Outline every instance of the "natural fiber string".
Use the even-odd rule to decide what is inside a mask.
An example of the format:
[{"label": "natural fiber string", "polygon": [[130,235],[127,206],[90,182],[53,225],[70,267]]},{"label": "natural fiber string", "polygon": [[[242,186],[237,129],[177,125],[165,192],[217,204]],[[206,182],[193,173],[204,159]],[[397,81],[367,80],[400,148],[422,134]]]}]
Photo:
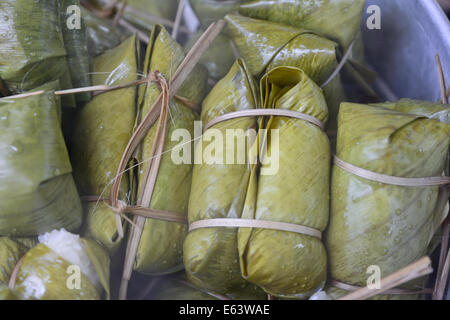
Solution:
[{"label": "natural fiber string", "polygon": [[128,4],[128,0],[123,0],[119,9],[114,17],[113,24],[115,26],[117,26],[127,5]]},{"label": "natural fiber string", "polygon": [[327,80],[321,85],[321,89],[325,88],[340,72],[347,62],[350,57],[351,54],[355,43],[355,40],[353,40],[347,50],[347,51],[341,60],[337,67]]},{"label": "natural fiber string", "polygon": [[[189,232],[202,228],[225,227],[254,228],[266,229],[291,232],[311,236],[320,239],[322,238],[322,234],[320,230],[297,224],[273,221],[250,219],[222,219],[209,219],[196,221],[190,224],[189,225]],[[324,131],[325,125],[317,118],[301,112],[291,110],[275,109],[254,109],[250,110],[244,110],[233,112],[217,117],[211,121],[205,126],[204,131],[205,131],[219,123],[233,119],[245,117],[276,116],[280,116],[293,118],[306,121],[315,125]]]},{"label": "natural fiber string", "polygon": [[[109,20],[113,19],[114,14],[114,10],[121,1],[117,0],[109,6],[102,9],[98,9],[91,4],[87,1],[82,0],[81,3],[83,6],[99,18]],[[160,17],[156,16],[137,10],[130,6],[127,6],[127,11],[134,15],[147,20],[153,24],[160,24],[170,28],[174,28],[174,22],[170,20]],[[126,22],[126,21],[122,16],[118,21],[119,25],[131,30],[132,25]],[[192,34],[185,26],[180,26],[179,31],[185,34]],[[133,27],[136,31],[137,29]]]},{"label": "natural fiber string", "polygon": [[[26,98],[43,94],[49,92],[53,92],[55,96],[60,96],[78,93],[93,92],[95,96],[108,92],[137,86],[143,84],[148,83],[150,77],[145,77],[145,78],[133,81],[127,84],[114,86],[102,85],[93,86],[54,91],[48,90],[43,90],[8,96],[2,98],[3,102],[14,98],[14,100],[19,99]],[[195,103],[184,97],[177,95],[173,96],[187,107],[196,112],[200,111],[199,110],[199,106]]]},{"label": "natural fiber string", "polygon": [[291,223],[286,223],[282,222],[261,220],[251,219],[238,219],[227,218],[223,219],[214,219],[200,220],[189,224],[189,232],[199,229],[206,228],[225,227],[229,227],[269,229],[271,230],[284,231],[296,233],[311,236],[317,238],[321,240],[323,234],[319,230],[312,228],[304,226]]},{"label": "natural fiber string", "polygon": [[355,291],[345,296],[338,299],[339,300],[362,300],[370,298],[374,296],[382,294],[389,290],[393,288],[401,285],[417,278],[419,278],[429,274],[433,272],[431,265],[431,261],[429,257],[425,257],[394,273],[382,279],[379,284],[381,289],[371,289],[367,287],[362,287]]},{"label": "natural fiber string", "polygon": [[[408,295],[427,294],[431,294],[434,290],[430,288],[421,289],[417,290],[399,289],[401,288],[396,289],[394,288],[395,289],[390,289],[383,292],[383,294],[390,295]],[[363,287],[352,285],[335,280],[330,280],[329,285],[345,291],[352,292],[359,290],[359,289],[364,288]]]},{"label": "natural fiber string", "polygon": [[211,121],[205,126],[204,131],[219,123],[233,119],[244,117],[274,116],[278,116],[294,118],[306,121],[311,123],[317,126],[322,130],[324,130],[325,126],[321,121],[314,117],[307,114],[296,111],[291,110],[277,109],[254,109],[250,110],[244,110],[228,113],[223,115],[216,118]]},{"label": "natural fiber string", "polygon": [[[112,187],[110,195],[110,201],[113,206],[117,205],[120,182],[122,177],[121,175],[133,153],[155,121],[159,119],[148,168],[145,174],[145,188],[138,197],[138,205],[142,207],[148,207],[150,203],[158,171],[162,153],[166,131],[168,108],[169,100],[180,87],[211,43],[224,27],[225,23],[222,19],[211,25],[204,33],[192,48],[179,66],[171,80],[169,90],[169,85],[161,76],[158,80],[160,84],[162,92],[139,125],[129,142],[125,150],[117,171],[118,175]],[[126,299],[128,288],[128,283],[130,279],[140,239],[141,233],[145,223],[146,218],[142,216],[135,216],[134,221],[137,227],[132,227],[131,234],[127,246],[122,279],[119,291],[119,299]]]},{"label": "natural fiber string", "polygon": [[[435,300],[442,300],[443,298],[445,288],[447,284],[448,273],[445,269],[445,265],[450,258],[450,251],[447,253],[448,249],[449,236],[450,230],[450,212],[443,224],[443,234],[441,244],[441,251],[440,249],[438,268],[436,276],[436,282],[434,287],[432,299]],[[446,254],[448,255],[446,259]]]},{"label": "natural fiber string", "polygon": [[450,177],[443,176],[437,177],[413,178],[408,178],[391,176],[367,170],[351,164],[335,156],[334,159],[334,164],[347,172],[355,175],[365,179],[386,184],[399,186],[412,187],[442,186],[450,184]]},{"label": "natural fiber string", "polygon": [[18,275],[25,256],[22,256],[17,263],[14,268],[11,274],[8,286],[12,291],[15,287],[16,280]]},{"label": "natural fiber string", "polygon": [[[450,250],[448,253],[447,253],[450,229],[450,211],[447,217],[443,223],[443,234],[441,244],[441,250],[440,250],[438,267],[435,284],[432,297],[433,300],[442,300],[444,295],[444,291],[447,284],[448,275],[449,271],[450,255]],[[441,101],[442,104],[448,104],[448,96],[450,92],[450,88],[445,92],[445,78],[439,54],[436,54],[436,62],[440,85],[442,98]],[[447,258],[445,258],[446,252],[447,254]]]},{"label": "natural fiber string", "polygon": [[177,11],[171,36],[175,39],[177,38],[179,29],[184,11],[185,5],[185,0],[179,0]]},{"label": "natural fiber string", "polygon": [[445,78],[439,54],[437,54],[436,57],[437,68],[439,77],[440,89],[441,87],[442,100],[443,104],[448,104],[448,100],[446,92],[446,85]]}]

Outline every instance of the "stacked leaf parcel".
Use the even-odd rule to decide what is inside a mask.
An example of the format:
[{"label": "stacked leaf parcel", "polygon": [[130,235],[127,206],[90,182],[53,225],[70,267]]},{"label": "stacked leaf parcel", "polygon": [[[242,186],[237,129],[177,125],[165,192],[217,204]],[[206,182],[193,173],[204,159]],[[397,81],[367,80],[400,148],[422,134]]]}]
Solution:
[{"label": "stacked leaf parcel", "polygon": [[[100,198],[109,198],[109,192],[123,153],[132,135],[136,117],[137,87],[133,86],[119,90],[102,93],[96,96],[78,112],[75,122],[74,139],[72,161],[74,168],[74,176],[84,203],[86,217],[83,229],[84,234],[96,239],[106,247],[113,257],[118,251],[122,240],[117,233],[116,217],[114,211],[104,202]],[[131,36],[116,47],[107,51],[93,59],[93,85],[105,84],[111,86],[125,85],[139,79],[139,45],[136,36]],[[125,174],[121,182],[119,198],[127,203],[130,199],[131,191],[131,174]]]},{"label": "stacked leaf parcel", "polygon": [[[0,99],[0,160],[2,164],[0,178],[0,295],[2,299],[99,299],[109,297],[109,258],[103,247],[93,240],[83,239],[72,233],[80,230],[83,218],[82,207],[72,174],[72,168],[62,131],[64,110],[91,99],[89,94],[71,95],[56,95],[54,90],[69,89],[74,85],[81,87],[90,85],[89,72],[84,31],[69,31],[66,22],[67,8],[72,5],[80,5],[78,1],[4,1],[0,4],[1,28],[7,31],[0,41],[0,76],[2,80],[4,97]],[[73,275],[73,281],[68,285],[68,273]]]},{"label": "stacked leaf parcel", "polygon": [[[271,296],[282,299],[338,299],[366,284],[368,266],[379,266],[383,278],[434,251],[442,224],[448,213],[449,182],[450,106],[410,100],[388,103],[362,104],[346,101],[373,101],[372,74],[365,66],[359,28],[365,1],[361,0],[226,0],[190,0],[201,24],[197,34],[179,33],[184,49],[162,25],[172,27],[179,2],[152,0],[83,0],[81,24],[77,27],[78,0],[50,1],[7,0],[0,3],[0,28],[8,31],[0,40],[0,286],[0,299],[93,299],[126,298],[133,270],[148,276],[151,291],[129,295],[155,299],[266,299]],[[190,51],[205,29],[220,18],[228,25],[212,42],[196,66],[190,65],[198,52]],[[374,298],[379,299],[417,299],[425,294],[426,278],[419,278]],[[60,90],[92,86],[108,87],[101,92],[68,94]],[[142,34],[150,35],[145,55],[141,55]],[[326,134],[337,130],[336,155],[333,160],[334,141]],[[190,158],[175,162],[174,152]],[[197,136],[195,125],[201,123],[202,136]],[[182,84],[180,80],[190,68],[194,67]],[[70,156],[66,142],[71,141]]]},{"label": "stacked leaf parcel", "polygon": [[377,75],[365,66],[364,52],[360,27],[363,11],[366,1],[362,0],[281,0],[274,1],[254,0],[240,4],[239,13],[252,18],[266,20],[310,31],[334,41],[339,45],[337,58],[342,59],[344,54],[349,54],[343,69],[343,79],[348,93],[354,98],[373,99],[376,95],[370,85]]},{"label": "stacked leaf parcel", "polygon": [[[378,266],[385,277],[431,253],[431,239],[448,214],[448,185],[450,181],[448,170],[448,156],[450,140],[450,125],[449,120],[450,106],[410,100],[401,100],[397,102],[368,105],[342,103],[338,123],[337,154],[333,169],[330,224],[326,234],[326,241],[330,262],[330,275],[333,280],[327,290],[328,294],[334,298],[339,297],[358,287],[365,286],[367,279],[366,269],[370,266]],[[377,297],[393,299],[405,298],[410,299],[418,296],[413,294],[424,293],[424,279],[419,279],[393,291],[391,295]]]},{"label": "stacked leaf parcel", "polygon": [[39,236],[38,241],[34,239],[0,237],[0,244],[0,294],[4,299],[39,300],[95,300],[109,297],[109,257],[105,250],[94,241],[85,239],[61,229],[52,231]]},{"label": "stacked leaf parcel", "polygon": [[338,65],[337,56],[337,44],[312,32],[267,21],[254,19],[235,15],[228,15],[226,18],[228,30],[241,56],[247,64],[251,75],[258,78],[271,69],[281,66],[293,66],[301,69],[314,81],[320,86],[329,82],[324,88],[324,92],[330,111],[331,118],[336,119],[340,102],[345,101],[345,95],[339,74],[332,76]]},{"label": "stacked leaf parcel", "polygon": [[152,28],[154,24],[159,23],[170,26],[172,26],[175,18],[178,6],[178,0],[129,0],[125,1],[109,0],[88,0],[88,2],[93,9],[93,10],[102,12],[106,16],[111,16],[117,14],[129,24],[136,28],[143,31],[147,34]]},{"label": "stacked leaf parcel", "polygon": [[[188,279],[195,285],[213,292],[232,297],[248,287],[256,285],[272,295],[288,298],[306,298],[322,288],[326,279],[326,254],[321,239],[321,232],[325,229],[328,220],[330,148],[327,136],[323,130],[328,117],[328,111],[324,97],[319,87],[300,69],[293,67],[276,67],[261,79],[259,91],[243,60],[238,60],[227,75],[212,90],[203,103],[202,120],[206,130],[196,150],[196,157],[202,157],[203,163],[194,166],[188,216],[191,229],[184,244],[184,261]],[[244,138],[252,129],[256,132],[254,138],[248,140],[246,161],[227,164],[225,156],[230,150],[235,158],[242,152],[229,143],[214,152],[209,151],[210,136],[224,134],[228,129],[233,129]],[[241,111],[251,111],[256,109],[263,111],[288,112],[266,119],[258,118],[256,113],[251,117],[226,118]],[[263,142],[266,148],[259,148],[259,142]]]},{"label": "stacked leaf parcel", "polygon": [[[201,102],[204,94],[206,70],[200,66],[195,68],[170,103],[166,112],[156,115],[153,106],[163,89],[163,81],[168,82],[184,58],[183,50],[162,26],[156,25],[152,29],[142,74],[154,77],[138,88],[134,86],[124,89],[102,93],[97,96],[81,110],[76,120],[75,141],[73,157],[75,176],[83,196],[87,216],[83,234],[97,240],[107,247],[112,257],[117,257],[129,220],[122,217],[117,207],[134,205],[140,208],[151,208],[152,212],[173,212],[179,215],[178,223],[134,216],[130,233],[124,269],[130,272],[123,277],[129,279],[132,269],[148,274],[164,274],[182,270],[182,245],[187,231],[185,226],[187,206],[190,188],[192,165],[188,163],[179,165],[173,163],[170,152],[161,156],[156,178],[152,184],[149,176],[157,145],[162,139],[164,151],[172,149],[177,143],[171,140],[172,132],[177,129],[187,130],[192,136],[197,114],[192,108]],[[119,86],[139,81],[139,47],[135,35],[115,48],[107,51],[94,59],[94,84],[106,84],[112,86]],[[135,142],[138,146],[122,167],[125,149]],[[155,115],[144,135],[136,140],[136,133]],[[122,235],[117,232],[125,225]],[[159,122],[164,123],[162,132]],[[118,199],[114,199],[117,190]]]},{"label": "stacked leaf parcel", "polygon": [[[0,41],[0,76],[10,93],[15,94],[30,90],[44,84],[55,80],[59,81],[61,88],[66,89],[90,85],[89,74],[89,67],[84,28],[84,23],[74,24],[70,30],[68,8],[73,5],[80,6],[79,0],[49,1],[27,1],[23,0],[13,1],[7,0],[0,3],[1,28],[8,31]],[[66,95],[63,99],[63,105],[67,107],[75,106],[74,96]],[[84,93],[76,97],[83,102],[89,100],[89,94]]]},{"label": "stacked leaf parcel", "polygon": [[[200,61],[208,70],[209,73],[210,83],[215,83],[226,75],[237,57],[237,53],[230,37],[226,32],[222,32],[211,44],[208,49],[202,57]],[[240,4],[245,2],[248,0],[233,0],[229,1],[205,0],[194,0],[190,2],[191,6],[200,22],[200,29],[203,30],[207,28],[213,22],[224,18],[229,13],[238,12]],[[198,33],[193,35],[187,44],[185,49],[190,49],[196,40],[203,31],[199,31]]]}]

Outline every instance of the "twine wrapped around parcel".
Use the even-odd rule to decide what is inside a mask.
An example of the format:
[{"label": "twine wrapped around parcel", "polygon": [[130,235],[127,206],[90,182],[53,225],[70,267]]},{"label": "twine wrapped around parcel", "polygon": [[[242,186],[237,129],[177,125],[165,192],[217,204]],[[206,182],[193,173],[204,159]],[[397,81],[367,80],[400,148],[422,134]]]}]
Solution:
[{"label": "twine wrapped around parcel", "polygon": [[[119,207],[118,196],[119,187],[122,173],[135,150],[159,116],[159,120],[150,154],[149,165],[144,175],[145,187],[139,196],[138,200],[138,204],[143,207],[148,207],[151,201],[161,160],[162,153],[164,145],[167,123],[170,99],[180,87],[209,45],[220,32],[224,26],[224,21],[218,21],[210,26],[185,58],[176,71],[170,83],[170,89],[168,83],[161,74],[154,74],[152,79],[160,85],[162,92],[156,100],[145,117],[139,125],[125,150],[119,165],[117,178],[114,182],[110,195],[110,203],[113,208],[119,208],[119,213],[128,210],[123,207]],[[119,295],[119,299],[126,299],[128,283],[131,276],[132,270],[146,217],[136,215],[127,248],[124,268]],[[119,231],[122,225],[118,214],[116,218]],[[137,211],[141,212],[145,211],[152,215],[153,211],[149,212],[142,208]],[[159,219],[162,215],[157,215]]]},{"label": "twine wrapped around parcel", "polygon": [[[325,282],[325,253],[319,238],[326,224],[328,199],[316,200],[314,205],[309,205],[302,199],[326,199],[328,189],[329,143],[320,123],[325,122],[328,116],[324,97],[319,88],[302,70],[292,67],[280,67],[271,71],[260,81],[261,93],[257,95],[248,69],[242,60],[238,60],[225,78],[220,81],[203,103],[202,119],[207,128],[216,122],[213,130],[225,131],[229,129],[240,130],[245,138],[245,130],[257,128],[256,132],[262,145],[247,138],[249,153],[264,148],[259,154],[268,156],[276,147],[279,154],[279,173],[260,175],[258,169],[267,170],[268,164],[259,166],[252,154],[248,154],[249,163],[245,161],[224,165],[223,151],[215,151],[214,157],[208,149],[210,160],[195,166],[189,208],[190,232],[184,243],[184,259],[188,279],[195,285],[220,294],[233,295],[247,285],[255,285],[272,295],[291,298],[302,298]],[[299,170],[304,164],[309,163],[310,147],[316,168]],[[309,190],[298,188],[298,179],[308,180]],[[208,137],[205,145],[196,147],[196,156],[205,155],[202,150],[208,147]],[[278,143],[271,129],[279,129],[283,139]],[[303,112],[321,121],[306,121]],[[235,152],[236,144],[227,145],[224,150]],[[275,203],[277,191],[284,197],[283,201]],[[273,116],[267,123],[262,116]],[[308,137],[318,143],[310,144]],[[258,125],[253,116],[259,117]],[[290,114],[284,111],[300,111]],[[297,188],[291,193],[291,185]],[[277,222],[287,223],[281,227]],[[288,139],[288,134],[297,138]],[[292,168],[298,169],[293,174]],[[274,247],[276,241],[280,246]],[[225,122],[219,124],[219,119]]]},{"label": "twine wrapped around parcel", "polygon": [[[449,109],[436,104],[409,100],[401,100],[397,102],[366,106],[346,103],[341,106],[340,127],[337,152],[339,158],[335,159],[332,190],[333,198],[330,225],[326,236],[330,252],[331,275],[335,280],[356,286],[364,286],[366,279],[360,276],[359,269],[363,270],[369,265],[379,265],[387,275],[392,273],[424,255],[436,230],[442,223],[448,211],[445,207],[448,197],[448,190],[446,186],[450,183],[450,178],[442,175],[447,165],[448,143],[448,127],[445,120]],[[410,283],[404,288],[416,291],[414,284]],[[341,294],[343,292],[329,288],[332,294]],[[400,157],[403,162],[393,161]],[[369,154],[365,150],[372,150]]]}]

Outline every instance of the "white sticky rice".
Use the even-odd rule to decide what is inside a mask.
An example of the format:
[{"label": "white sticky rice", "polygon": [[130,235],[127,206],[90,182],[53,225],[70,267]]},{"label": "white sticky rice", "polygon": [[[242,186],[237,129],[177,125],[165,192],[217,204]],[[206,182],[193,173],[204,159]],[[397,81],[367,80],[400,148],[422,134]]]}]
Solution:
[{"label": "white sticky rice", "polygon": [[85,250],[85,245],[78,235],[67,232],[64,228],[59,230],[54,230],[48,233],[43,234],[38,237],[39,242],[45,245],[64,259],[71,264],[79,267],[81,272],[84,274],[97,289],[101,288],[100,281],[94,266]]}]

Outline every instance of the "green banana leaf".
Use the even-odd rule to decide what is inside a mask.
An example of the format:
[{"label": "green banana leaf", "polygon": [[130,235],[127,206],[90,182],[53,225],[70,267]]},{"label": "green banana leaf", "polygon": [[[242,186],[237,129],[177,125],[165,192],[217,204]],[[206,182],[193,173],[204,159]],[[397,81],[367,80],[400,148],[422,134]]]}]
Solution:
[{"label": "green banana leaf", "polygon": [[202,27],[206,28],[212,23],[222,18],[229,13],[238,12],[240,4],[247,2],[249,0],[190,0],[190,3],[197,17],[200,21]]},{"label": "green banana leaf", "polygon": [[[273,156],[275,151],[279,152],[279,159],[275,159],[278,172],[260,176],[252,180],[247,193],[246,208],[253,208],[244,211],[243,218],[285,222],[301,225],[323,231],[327,225],[329,212],[330,146],[327,135],[320,128],[306,121],[279,117],[273,117],[265,127],[269,132],[267,153]],[[307,298],[323,287],[326,277],[326,252],[323,244],[319,239],[305,235],[280,231],[244,228],[239,231],[238,237],[241,267],[241,272],[245,279],[258,285],[272,295],[284,298]],[[284,109],[298,111],[312,116],[325,123],[328,119],[328,109],[323,95],[319,87],[300,69],[291,67],[280,67],[274,69],[261,79],[261,95],[265,108]],[[272,141],[271,134],[272,130],[278,130],[280,139],[279,143]]]},{"label": "green banana leaf", "polygon": [[53,229],[63,227],[69,230],[75,230],[80,227],[82,220],[82,209],[72,174],[72,170],[64,140],[61,132],[57,101],[52,91],[38,95],[19,99],[4,98],[0,99],[0,160],[2,164],[2,173],[0,179],[0,236],[18,236],[22,237],[35,236]]},{"label": "green banana leaf", "polygon": [[[147,219],[144,226],[138,248],[134,269],[140,272],[148,274],[163,274],[178,271],[183,268],[182,263],[182,247],[186,232],[186,226],[182,224],[151,219]],[[172,159],[172,152],[166,152],[161,159],[158,175],[149,208],[160,210],[182,213],[186,213],[190,189],[192,167],[191,163],[176,164]],[[168,81],[184,58],[183,50],[162,26],[155,25],[152,29],[149,45],[147,49],[144,74],[158,69]],[[194,121],[198,115],[175,98],[170,100],[170,106],[164,150],[171,150],[178,145],[180,141],[173,141],[171,137],[175,130],[182,129],[194,137]],[[191,73],[179,90],[177,94],[197,104],[201,103],[204,94],[207,74],[207,70],[198,65]],[[155,123],[141,143],[138,159],[140,164],[138,175],[138,195],[145,186],[143,176],[147,169],[157,124]],[[153,83],[140,92],[141,112],[141,118],[145,116],[160,94],[160,88]]]},{"label": "green banana leaf", "polygon": [[[273,1],[259,0],[255,0],[250,2],[242,4],[239,11],[242,15],[254,18],[271,21],[304,29],[314,32],[338,43],[342,53],[346,52],[353,40],[355,40],[355,44],[348,62],[344,67],[345,73],[350,76],[350,80],[346,81],[346,85],[350,88],[354,87],[355,81],[362,92],[371,97],[376,96],[370,84],[376,79],[376,73],[366,67],[363,45],[360,29],[365,0],[279,0]],[[357,97],[357,91],[351,93]]]},{"label": "green banana leaf", "polygon": [[[136,116],[137,88],[131,87],[123,89],[107,92],[98,95],[91,101],[79,110],[76,118],[73,139],[72,161],[74,169],[74,177],[82,196],[100,196],[108,199],[112,181],[115,177],[122,155],[132,134]],[[107,84],[111,86],[122,85],[138,80],[139,62],[139,44],[136,36],[132,36],[117,47],[107,51],[93,60],[93,85]],[[120,247],[121,241],[117,234],[115,218],[115,214],[104,202],[100,201],[85,204],[86,220],[84,226],[84,236],[94,238],[104,245],[113,257]],[[127,202],[130,192],[130,182],[126,173],[121,183],[120,198]]]},{"label": "green banana leaf", "polygon": [[[246,61],[253,76],[260,76],[278,66],[292,66],[304,70],[309,77],[321,86],[332,74],[338,64],[336,56],[336,43],[326,39],[309,31],[298,29],[267,21],[254,19],[236,15],[228,15],[226,18],[228,30],[242,58]],[[330,119],[333,123],[337,116],[339,104],[346,99],[339,74],[323,89],[330,111]]]},{"label": "green banana leaf", "polygon": [[18,300],[18,298],[13,291],[8,288],[9,287],[5,285],[0,283],[0,301],[9,300]]},{"label": "green banana leaf", "polygon": [[[358,177],[334,166],[332,176],[331,217],[326,236],[326,244],[329,255],[330,275],[335,280],[357,286],[365,286],[367,279],[366,269],[371,265],[380,266],[381,277],[385,277],[414,262],[427,254],[427,249],[435,232],[446,216],[448,209],[444,209],[448,196],[448,191],[437,186],[425,187],[404,187],[378,183]],[[450,139],[449,106],[409,100],[402,100],[398,102],[369,105],[343,103],[340,110],[337,143],[337,156],[343,160],[362,168],[387,175],[413,178],[439,176],[447,169]],[[408,289],[417,289],[417,283],[413,282],[403,286]],[[336,292],[336,297],[343,292]]]},{"label": "green banana leaf", "polygon": [[[58,2],[48,0],[42,1],[16,0],[5,0],[0,3],[0,29],[7,30],[0,40],[0,76],[10,93],[15,94],[30,90],[51,81],[59,80],[62,89],[72,88],[72,84],[60,22]],[[73,95],[65,95],[62,99],[62,105],[68,107],[76,107]]]},{"label": "green banana leaf", "polygon": [[[230,42],[231,40],[227,35],[223,34],[219,34],[214,40],[209,47],[200,60],[200,63],[204,65],[208,71],[210,78],[217,81],[223,78],[228,72],[235,60],[234,53]],[[193,36],[185,46],[185,51],[186,53],[192,48],[195,43],[200,37],[204,31],[200,31]]]},{"label": "green banana leaf", "polygon": [[106,50],[115,48],[123,42],[126,38],[126,35],[120,28],[116,27],[111,23],[108,20],[102,19],[96,16],[88,10],[81,6],[81,13],[83,20],[86,25],[86,37],[88,53],[90,57],[95,57],[105,52]]},{"label": "green banana leaf", "polygon": [[[178,0],[128,0],[125,8],[122,14],[122,17],[142,30],[150,31],[153,25],[158,22],[161,18],[167,21],[173,21],[175,18],[178,6]],[[112,5],[116,0],[94,0],[93,3],[100,7],[104,8]],[[119,4],[120,9],[121,4]]]},{"label": "green banana leaf", "polygon": [[[36,245],[35,239],[31,238],[16,238],[0,237],[0,286],[8,286],[9,281],[12,273],[16,265],[20,259],[24,256],[27,251]],[[0,295],[1,298],[1,292]]]},{"label": "green banana leaf", "polygon": [[254,18],[276,22],[310,30],[320,34],[339,43],[346,50],[355,37],[360,27],[365,3],[365,0],[277,0],[273,1],[259,0],[255,0],[241,5],[239,11],[242,14]]},{"label": "green banana leaf", "polygon": [[[59,80],[55,80],[55,81],[44,84],[32,90],[29,91],[32,92],[36,92],[44,90],[45,91],[56,91],[61,90]],[[61,96],[56,96],[55,94],[54,99],[55,99],[58,118],[62,124],[62,115],[61,100]],[[62,129],[64,130],[64,126]]]},{"label": "green banana leaf", "polygon": [[[276,221],[302,225],[324,231],[328,221],[330,148],[326,134],[316,126],[302,120],[279,117],[272,117],[267,122],[259,121],[259,128],[271,131],[265,136],[261,132],[257,141],[268,141],[267,153],[261,153],[260,158],[279,153],[279,157],[262,166],[261,171],[276,164],[277,170],[261,175],[257,166],[204,164],[195,165],[189,209],[189,222],[214,218],[237,218]],[[186,239],[184,249],[187,276],[194,285],[225,295],[243,286],[243,279],[264,289],[267,293],[283,298],[307,298],[323,287],[326,279],[326,252],[321,240],[301,234],[263,229],[239,228],[208,228],[193,230]],[[324,122],[328,120],[328,111],[324,97],[317,85],[300,69],[292,67],[277,67],[261,79],[261,103],[264,108],[286,109],[306,113]],[[258,105],[254,89],[243,62],[239,59],[226,77],[218,83],[205,100],[203,106],[202,120],[206,123],[219,115],[234,111],[236,107],[243,109],[251,109]],[[256,119],[242,118],[221,123],[213,127],[223,132],[227,129],[248,129],[256,126]],[[273,130],[279,133],[279,143],[272,135]],[[203,151],[197,147],[197,152]]]},{"label": "green banana leaf", "polygon": [[95,282],[81,270],[79,283],[80,287],[70,286],[71,281],[70,277],[78,275],[73,271],[73,267],[80,266],[73,262],[69,261],[45,245],[41,243],[36,246],[27,252],[20,267],[14,290],[21,300],[27,300],[31,299],[44,300],[99,300],[103,298],[109,299],[109,257],[106,251],[99,245],[93,241],[82,239],[83,243],[83,249],[94,269],[96,273],[96,280]]},{"label": "green banana leaf", "polygon": [[[195,286],[224,295],[231,296],[243,290],[248,284],[242,277],[240,272],[237,236],[238,230],[234,228],[206,228],[196,230],[188,234],[184,243],[184,261],[187,277]],[[218,218],[240,218],[243,208],[251,170],[247,164],[225,165],[210,165],[203,163],[194,165],[188,215],[189,224],[199,220]],[[258,104],[258,97],[254,82],[244,62],[239,59],[232,67],[227,75],[219,81],[202,103],[202,112],[201,119],[204,125],[219,116],[233,111],[256,109]],[[214,127],[220,131],[225,136],[226,129],[256,129],[256,118],[240,118],[221,123]],[[205,134],[195,149],[195,159],[203,159],[203,151],[209,144],[205,139]]]},{"label": "green banana leaf", "polygon": [[[60,18],[64,43],[67,54],[67,60],[69,68],[73,87],[76,88],[87,87],[91,85],[88,51],[87,49],[86,30],[86,26],[81,16],[81,11],[78,17],[80,20],[80,29],[74,28],[69,29],[68,21],[71,20],[73,15],[79,13],[68,10],[71,6],[75,6],[81,9],[80,0],[60,0],[58,2],[59,6]],[[79,93],[75,95],[77,102],[82,103],[89,101],[91,98],[91,93],[87,92],[83,93]]]}]

